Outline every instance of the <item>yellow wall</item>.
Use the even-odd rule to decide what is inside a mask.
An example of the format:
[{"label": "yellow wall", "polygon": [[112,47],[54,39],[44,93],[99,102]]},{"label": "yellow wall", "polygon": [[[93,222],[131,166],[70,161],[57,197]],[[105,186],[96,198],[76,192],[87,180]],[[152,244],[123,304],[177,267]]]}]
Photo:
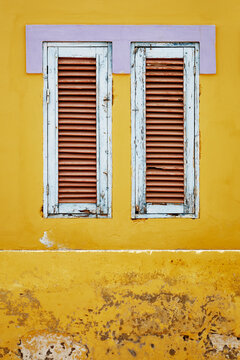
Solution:
[{"label": "yellow wall", "polygon": [[[59,344],[63,343],[69,354],[72,346],[76,355],[79,346],[87,345],[89,352],[88,359],[95,360],[118,359],[123,360],[135,358],[141,360],[167,360],[240,359],[240,282],[239,253],[169,253],[90,253],[46,252],[36,253],[34,257],[31,252],[22,254],[5,252],[0,254],[1,273],[0,271],[0,356],[5,354],[4,359],[17,359],[18,348],[25,356],[29,350],[33,360],[43,360],[85,359],[85,356],[69,357],[56,357],[55,347],[62,355],[64,350]],[[55,357],[38,356],[39,351],[45,355],[50,349]],[[27,360],[31,357],[22,357]]]},{"label": "yellow wall", "polygon": [[[196,1],[188,0],[167,2],[160,0],[123,0],[119,1],[99,0],[43,0],[39,1],[21,0],[0,0],[1,48],[1,105],[0,109],[1,119],[0,143],[2,176],[0,178],[1,200],[0,217],[0,249],[39,249],[47,248],[39,242],[46,230],[49,239],[54,242],[53,248],[96,249],[115,249],[138,248],[142,249],[197,248],[238,248],[240,224],[239,220],[240,200],[239,182],[240,172],[239,160],[240,128],[239,85],[240,81],[239,20],[240,4],[238,0],[222,1]],[[43,118],[42,111],[42,93],[43,81],[41,75],[26,74],[25,69],[25,24],[216,24],[217,34],[217,75],[200,75],[201,91],[200,106],[201,155],[200,172],[200,220],[178,219],[166,219],[131,221],[130,216],[130,192],[131,188],[130,167],[130,75],[114,75],[113,80],[114,103],[113,108],[113,218],[109,220],[89,219],[43,219],[41,214],[43,185],[42,180],[42,131]]]},{"label": "yellow wall", "polygon": [[[140,252],[38,251],[10,251],[14,250],[69,249],[162,249],[193,248],[239,249],[240,211],[239,179],[240,175],[240,116],[239,95],[240,73],[239,23],[240,0],[197,1],[129,0],[114,1],[104,0],[43,0],[39,1],[21,0],[0,0],[0,34],[1,54],[0,117],[1,121],[0,142],[1,167],[0,190],[0,358],[8,359],[43,360],[86,359],[85,344],[89,350],[88,358],[93,360],[110,359],[178,359],[182,360],[223,359],[240,359],[240,267],[240,252]],[[113,75],[114,102],[113,107],[113,219],[43,219],[41,211],[43,186],[42,132],[42,75],[25,74],[25,24],[214,24],[217,30],[217,75],[200,75],[201,93],[200,104],[201,157],[200,168],[200,219],[162,219],[131,221],[130,215],[131,170],[130,165],[130,75]]]}]

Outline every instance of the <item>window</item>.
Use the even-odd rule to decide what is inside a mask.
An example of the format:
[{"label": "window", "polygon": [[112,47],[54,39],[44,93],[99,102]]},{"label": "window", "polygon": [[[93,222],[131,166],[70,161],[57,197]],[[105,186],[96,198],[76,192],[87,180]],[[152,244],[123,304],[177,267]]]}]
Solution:
[{"label": "window", "polygon": [[183,217],[194,218],[198,217],[199,199],[199,185],[198,172],[199,160],[198,147],[199,137],[198,114],[199,88],[199,43],[132,43],[131,54],[131,99],[132,145],[132,218],[152,218]]},{"label": "window", "polygon": [[111,179],[112,175],[111,154],[111,114],[112,92],[111,57],[111,45],[107,43],[65,43],[43,42],[44,106],[44,217],[111,217]]}]

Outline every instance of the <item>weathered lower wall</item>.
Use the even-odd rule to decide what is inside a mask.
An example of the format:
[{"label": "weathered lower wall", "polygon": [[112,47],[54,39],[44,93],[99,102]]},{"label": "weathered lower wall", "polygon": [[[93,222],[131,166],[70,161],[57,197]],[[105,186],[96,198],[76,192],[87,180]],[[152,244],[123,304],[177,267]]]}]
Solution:
[{"label": "weathered lower wall", "polygon": [[236,359],[240,358],[240,252],[94,252],[34,252],[6,252],[0,252],[0,358],[9,359],[36,359],[40,360],[61,359],[133,359]]}]

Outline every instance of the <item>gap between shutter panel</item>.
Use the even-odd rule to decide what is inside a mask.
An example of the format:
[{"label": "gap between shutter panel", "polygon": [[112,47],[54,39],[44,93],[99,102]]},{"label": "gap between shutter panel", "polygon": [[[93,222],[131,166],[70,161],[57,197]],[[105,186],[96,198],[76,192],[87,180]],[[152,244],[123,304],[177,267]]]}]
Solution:
[{"label": "gap between shutter panel", "polygon": [[184,204],[184,59],[179,59],[147,58],[146,61],[146,202],[154,204]]},{"label": "gap between shutter panel", "polygon": [[96,58],[59,58],[58,61],[58,199],[59,203],[96,203],[97,199],[96,178],[96,84]]}]

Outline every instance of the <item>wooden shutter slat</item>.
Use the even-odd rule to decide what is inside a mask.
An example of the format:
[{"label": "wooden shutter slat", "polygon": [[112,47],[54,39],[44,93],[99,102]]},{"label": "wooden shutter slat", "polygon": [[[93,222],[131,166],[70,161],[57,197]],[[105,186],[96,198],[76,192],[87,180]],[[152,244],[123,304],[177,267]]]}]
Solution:
[{"label": "wooden shutter slat", "polygon": [[[96,152],[96,148],[90,149],[89,147],[88,149],[84,148],[62,148],[60,149],[59,150],[59,158],[60,158],[62,153],[65,153],[66,156],[69,156],[69,154],[66,155],[66,153],[73,153],[78,154],[79,152],[79,155],[75,155],[80,157],[80,155],[85,156],[89,155],[90,154],[95,156]],[[73,156],[72,154],[71,156]]]},{"label": "wooden shutter slat", "polygon": [[[149,76],[149,81],[151,81],[151,76],[155,77],[160,76],[164,78],[165,77],[170,77],[175,76],[173,77],[177,76],[178,77],[183,75],[183,70],[179,71],[159,71],[161,70],[157,71],[156,70],[154,71],[149,71],[148,69],[147,74],[148,78]],[[164,70],[163,68],[162,70]]]},{"label": "wooden shutter slat", "polygon": [[[74,95],[75,97],[78,96],[84,96],[88,95],[92,96],[96,96],[96,92],[95,89],[85,90],[86,89],[70,90],[65,89],[67,90],[60,90],[58,91],[58,95],[62,95],[66,96],[71,95],[69,96]],[[61,101],[61,98],[60,99]]]},{"label": "wooden shutter slat", "polygon": [[72,107],[76,108],[80,107],[89,108],[95,108],[96,110],[96,106],[95,102],[91,101],[85,102],[86,101],[71,102],[61,101],[63,100],[59,99],[60,103],[59,105],[60,109],[62,107]]},{"label": "wooden shutter slat", "polygon": [[182,127],[184,125],[184,121],[180,122],[179,119],[168,119],[163,118],[159,119],[146,119],[146,121],[148,124],[150,130],[150,126],[155,126],[160,128],[160,127],[164,126],[166,129],[166,126],[171,125],[177,125]]},{"label": "wooden shutter slat", "polygon": [[160,118],[165,119],[170,119],[168,118],[176,119],[180,119],[178,118],[184,119],[184,116],[180,114],[172,114],[168,112],[168,113],[165,114],[147,113],[146,116],[147,121],[149,119],[155,118],[162,119]]},{"label": "wooden shutter slat", "polygon": [[91,65],[96,66],[96,59],[94,58],[71,58],[65,57],[63,58],[59,58],[58,60],[58,64],[65,64],[70,65],[68,64],[79,65],[83,65],[87,64]]},{"label": "wooden shutter slat", "polygon": [[89,125],[79,125],[73,124],[72,126],[70,125],[64,125],[60,124],[59,126],[59,130],[60,129],[66,133],[66,131],[84,131],[82,132],[89,131],[96,131],[96,126],[92,125],[93,126]]},{"label": "wooden shutter slat", "polygon": [[[182,130],[183,126],[183,124],[174,125],[172,126],[171,122],[169,125],[161,124],[152,125],[148,125],[148,133],[151,133],[152,130],[161,131],[168,131],[169,129],[169,128],[174,131],[174,130],[178,131],[176,130]],[[170,128],[169,126],[170,124]]]},{"label": "wooden shutter slat", "polygon": [[[76,84],[70,83],[72,84],[63,83],[59,83],[58,85],[59,93],[62,94],[62,91],[70,90],[84,90],[88,89],[90,91],[89,89],[91,89],[91,91],[95,91],[96,89],[96,85],[94,84]],[[61,91],[61,89],[62,89],[64,90]]]},{"label": "wooden shutter slat", "polygon": [[[70,70],[60,70],[58,71],[58,75],[60,78],[65,77],[63,78],[71,76],[76,77],[94,77],[93,82],[96,82],[96,71],[94,68],[92,71],[80,70],[68,71]],[[87,79],[82,79],[85,80]],[[73,78],[72,80],[74,80]]]},{"label": "wooden shutter slat", "polygon": [[96,112],[96,108],[91,108],[91,107],[90,105],[87,109],[86,107],[84,108],[68,108],[70,107],[66,108],[61,108],[61,105],[59,105],[59,110],[58,108],[59,113],[73,113],[71,112],[80,113],[86,113],[84,114],[93,113],[95,116]]},{"label": "wooden shutter slat", "polygon": [[172,187],[177,187],[175,186],[181,187],[183,186],[181,182],[182,181],[148,181],[148,184],[149,188],[156,187],[158,188],[159,185],[163,186]]},{"label": "wooden shutter slat", "polygon": [[[173,108],[175,107],[170,108],[158,107],[160,108],[155,107],[155,108],[147,106],[147,116],[156,115],[153,113],[157,112],[161,113],[165,112],[169,114],[174,113],[179,114],[184,113],[184,109],[178,108]],[[62,109],[60,110],[64,112],[65,110],[67,111],[68,109]],[[75,111],[75,108],[74,110],[72,110],[70,109],[69,111]],[[76,109],[76,111],[78,111],[78,109]]]},{"label": "wooden shutter slat", "polygon": [[[95,158],[95,154],[85,153],[81,154],[71,153],[71,159],[69,161],[77,161],[72,159],[76,159],[80,161],[96,161]],[[62,154],[62,150],[60,153],[59,151],[59,161],[61,164],[61,161],[67,161],[65,159],[69,159],[69,154],[63,153]],[[60,159],[64,159],[64,160],[60,160]]]},{"label": "wooden shutter slat", "polygon": [[96,165],[96,161],[95,159],[91,160],[90,159],[84,160],[77,159],[77,160],[70,159],[64,160],[60,160],[59,158],[59,165],[91,165],[89,164],[94,165]]},{"label": "wooden shutter slat", "polygon": [[183,177],[184,176],[166,176],[163,175],[159,176],[148,176],[147,179],[147,184],[150,181],[159,181],[157,182],[166,181],[182,181]]},{"label": "wooden shutter slat", "polygon": [[162,64],[158,63],[160,64],[148,64],[146,67],[147,70],[183,70],[183,66],[182,65],[176,66],[178,65],[173,65],[173,66],[170,64]]},{"label": "wooden shutter slat", "polygon": [[155,65],[164,64],[168,64],[172,65],[183,64],[183,59],[178,58],[176,59],[170,58],[172,59],[163,59],[147,58],[147,61],[146,66],[151,66],[151,64]]},{"label": "wooden shutter slat", "polygon": [[92,165],[94,166],[86,166],[84,167],[83,165],[75,166],[70,166],[65,164],[61,166],[59,166],[59,173],[62,173],[64,171],[69,171],[67,172],[72,171],[76,172],[85,171],[89,171],[89,174],[96,171],[96,166]]},{"label": "wooden shutter slat", "polygon": [[74,187],[70,187],[66,189],[64,188],[60,188],[59,193],[64,193],[64,194],[68,193],[72,193],[76,194],[81,193],[81,194],[88,193],[94,193],[95,195],[95,191],[94,187],[90,188],[77,189]]},{"label": "wooden shutter slat", "polygon": [[181,89],[183,92],[183,84],[169,83],[171,82],[167,83],[163,84],[164,83],[155,83],[147,82],[146,84],[147,94],[150,88],[151,89]]},{"label": "wooden shutter slat", "polygon": [[59,197],[59,199],[67,199],[71,198],[73,199],[80,198],[78,199],[82,198],[86,198],[87,197],[92,198],[96,198],[96,195],[91,193],[91,192],[87,194],[85,193],[80,193],[82,194],[76,193],[72,194],[74,193],[61,194],[60,192]]},{"label": "wooden shutter slat", "polygon": [[71,71],[71,70],[75,71],[82,70],[84,71],[89,70],[91,71],[96,69],[96,66],[95,65],[87,64],[89,65],[82,64],[84,65],[79,64],[77,65],[73,65],[63,64],[58,66],[58,70]]},{"label": "wooden shutter slat", "polygon": [[88,125],[95,126],[96,128],[96,123],[95,118],[91,119],[77,118],[61,118],[63,117],[59,118],[59,127],[61,127],[63,125],[69,125],[76,126],[74,125],[85,126],[90,126]]},{"label": "wooden shutter slat", "polygon": [[60,126],[61,130],[61,137],[62,135],[67,136],[94,136],[96,140],[96,128],[90,131],[67,131],[61,127]]},{"label": "wooden shutter slat", "polygon": [[96,203],[96,198],[92,199],[91,199],[88,197],[87,196],[84,200],[84,198],[74,199],[68,198],[70,199],[59,199],[59,203]]},{"label": "wooden shutter slat", "polygon": [[146,81],[147,85],[149,83],[157,82],[158,83],[174,83],[174,87],[175,87],[175,83],[177,85],[176,83],[183,83],[183,79],[179,77],[175,78],[169,77],[149,77],[149,75],[147,75],[148,77]]},{"label": "wooden shutter slat", "polygon": [[[146,138],[148,142],[152,142],[153,140],[153,142],[157,141],[162,142],[164,141],[181,142],[182,144],[183,140],[183,134],[181,137],[179,136],[149,136],[147,134]],[[149,144],[150,146],[152,145],[150,144]]]},{"label": "wooden shutter slat", "polygon": [[147,93],[147,100],[150,101],[157,101],[155,100],[160,101],[158,100],[165,101],[174,101],[178,102],[179,101],[183,101],[183,97],[181,96],[170,96],[171,94],[165,96],[149,95]]},{"label": "wooden shutter slat", "polygon": [[78,76],[74,77],[59,77],[58,82],[59,84],[64,83],[64,87],[65,85],[66,87],[67,83],[84,83],[88,84],[91,83],[95,85],[96,80],[95,79],[95,78],[86,77],[86,78]]},{"label": "wooden shutter slat", "polygon": [[146,60],[146,202],[154,204],[163,204],[170,203],[175,204],[180,203],[184,203],[184,101],[183,94],[184,74],[183,59],[147,59]]},{"label": "wooden shutter slat", "polygon": [[[86,184],[83,182],[80,183],[82,184],[78,184],[70,181],[68,182],[63,182],[61,185],[60,190],[62,191],[66,191],[66,192],[70,189],[75,189],[76,191],[80,191],[82,190],[77,188],[79,187],[80,188],[92,190],[93,188],[93,191],[97,183],[91,182],[93,183]],[[64,188],[66,189],[63,189]]]},{"label": "wooden shutter slat", "polygon": [[152,147],[154,148],[159,147],[159,148],[166,147],[170,147],[168,146],[175,147],[182,147],[183,145],[183,138],[157,137],[151,137],[147,136],[146,138],[147,142],[147,148]]},{"label": "wooden shutter slat", "polygon": [[[149,107],[159,107],[157,108],[166,107],[182,107],[182,105],[179,101],[173,102],[169,102],[151,101],[147,96],[147,111]],[[156,98],[155,100],[157,100]]]},{"label": "wooden shutter slat", "polygon": [[96,179],[96,58],[59,58],[58,61],[58,158],[58,199],[59,203],[96,203],[97,198]]},{"label": "wooden shutter slat", "polygon": [[92,96],[59,96],[59,101],[67,101],[71,102],[73,101],[82,102],[86,101],[89,102],[91,101],[95,103],[96,99],[96,95],[95,94]]},{"label": "wooden shutter slat", "polygon": [[182,199],[166,198],[149,198],[149,202],[153,204],[169,204],[167,203],[176,204],[174,203],[178,204],[183,202],[184,201],[179,201]]},{"label": "wooden shutter slat", "polygon": [[178,90],[174,89],[172,90],[166,89],[170,86],[163,87],[165,86],[161,85],[161,88],[164,88],[164,90],[159,90],[159,88],[155,89],[146,89],[146,95],[153,95],[157,96],[162,95],[168,96],[166,95],[177,95],[181,96],[183,95],[183,91],[182,90]]},{"label": "wooden shutter slat", "polygon": [[182,159],[172,159],[166,158],[168,159],[148,159],[149,165],[151,166],[155,166],[167,164],[177,165],[178,164],[182,164]]},{"label": "wooden shutter slat", "polygon": [[[59,178],[59,182],[60,180],[62,184],[72,182],[79,183],[75,185],[79,186],[79,188],[84,184],[86,186],[91,183],[95,183],[96,185],[96,179],[85,176],[71,177],[73,176],[60,176]],[[61,183],[60,187],[63,186]]]},{"label": "wooden shutter slat", "polygon": [[182,133],[181,128],[179,131],[175,131],[171,129],[170,131],[170,128],[167,132],[167,130],[152,129],[148,131],[147,131],[146,135],[148,136],[153,135],[178,135],[182,136]]}]

